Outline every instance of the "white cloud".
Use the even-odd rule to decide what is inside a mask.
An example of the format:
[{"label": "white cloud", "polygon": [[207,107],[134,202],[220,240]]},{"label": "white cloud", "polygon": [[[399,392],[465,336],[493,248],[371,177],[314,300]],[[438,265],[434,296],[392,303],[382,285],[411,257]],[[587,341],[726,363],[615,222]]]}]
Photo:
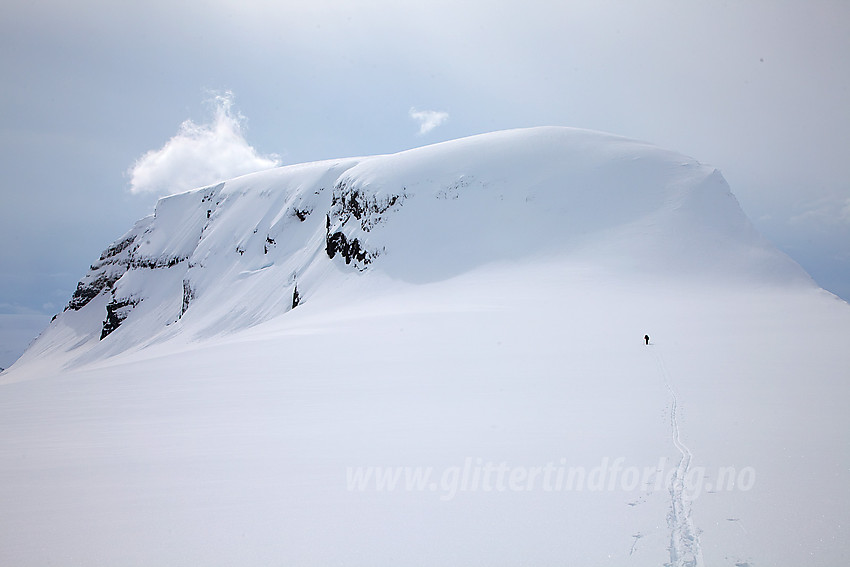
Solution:
[{"label": "white cloud", "polygon": [[281,164],[277,155],[260,156],[245,140],[243,129],[244,117],[233,108],[233,94],[229,91],[213,97],[214,113],[212,123],[197,125],[189,119],[182,123],[176,135],[166,142],[162,148],[149,151],[136,161],[129,171],[131,193],[156,193],[162,196],[176,193],[257,171],[271,168]]},{"label": "white cloud", "polygon": [[410,117],[419,123],[419,135],[423,135],[431,131],[443,123],[449,118],[449,113],[441,111],[425,110],[421,111],[411,108],[409,112]]}]

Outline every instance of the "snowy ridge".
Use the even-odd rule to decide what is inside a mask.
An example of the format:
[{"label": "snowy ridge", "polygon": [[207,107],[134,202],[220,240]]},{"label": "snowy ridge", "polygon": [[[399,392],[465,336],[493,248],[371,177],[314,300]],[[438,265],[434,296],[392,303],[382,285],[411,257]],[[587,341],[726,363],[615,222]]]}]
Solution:
[{"label": "snowy ridge", "polygon": [[613,268],[683,277],[744,278],[776,282],[807,281],[801,269],[758,236],[741,211],[720,173],[689,158],[642,143],[601,133],[565,128],[534,128],[481,135],[389,155],[302,164],[258,173],[160,200],[153,216],[144,219],[106,249],[79,285],[67,308],[22,358],[22,362],[49,357],[64,364],[95,360],[186,332],[201,337],[237,331],[284,314],[341,275],[374,269],[402,281],[423,282],[453,277],[485,263],[555,255]]}]

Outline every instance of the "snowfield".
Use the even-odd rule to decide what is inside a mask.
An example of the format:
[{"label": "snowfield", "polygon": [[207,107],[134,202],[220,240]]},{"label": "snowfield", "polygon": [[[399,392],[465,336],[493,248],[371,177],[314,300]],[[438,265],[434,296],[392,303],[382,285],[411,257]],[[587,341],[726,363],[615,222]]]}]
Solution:
[{"label": "snowfield", "polygon": [[799,267],[761,238],[748,222],[719,172],[690,158],[615,136],[565,128],[536,128],[483,135],[385,156],[345,159],[279,168],[169,197],[96,260],[67,307],[0,381],[0,565],[438,565],[832,566],[844,563],[850,539],[850,459],[848,397],[850,307],[815,285]]}]

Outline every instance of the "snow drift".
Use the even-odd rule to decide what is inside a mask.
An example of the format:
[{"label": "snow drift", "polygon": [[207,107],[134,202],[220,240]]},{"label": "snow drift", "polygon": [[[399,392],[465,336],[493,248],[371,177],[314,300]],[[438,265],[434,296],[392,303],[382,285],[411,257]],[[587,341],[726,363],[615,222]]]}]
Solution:
[{"label": "snow drift", "polygon": [[837,565],[846,558],[850,512],[846,369],[850,367],[850,309],[754,232],[719,172],[690,158],[620,137],[566,128],[536,128],[483,135],[384,156],[344,159],[279,168],[166,198],[96,260],[62,313],[0,381],[0,561],[4,564],[171,565],[730,565]]}]

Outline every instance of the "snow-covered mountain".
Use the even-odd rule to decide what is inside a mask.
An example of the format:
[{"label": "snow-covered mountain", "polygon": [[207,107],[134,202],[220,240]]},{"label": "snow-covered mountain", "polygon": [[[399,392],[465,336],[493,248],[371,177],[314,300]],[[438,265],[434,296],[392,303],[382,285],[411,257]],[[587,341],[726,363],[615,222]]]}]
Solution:
[{"label": "snow-covered mountain", "polygon": [[836,565],[848,552],[850,450],[845,440],[850,307],[814,284],[801,268],[755,233],[718,170],[673,152],[607,134],[564,128],[536,128],[487,134],[383,156],[343,159],[278,168],[162,199],[153,216],[141,220],[95,260],[66,307],[16,364],[0,377],[0,562],[109,564],[598,565]]},{"label": "snow-covered mountain", "polygon": [[208,336],[245,328],[281,315],[312,296],[323,285],[335,285],[330,274],[376,270],[396,279],[412,282],[438,281],[488,263],[542,257],[561,257],[647,273],[722,279],[742,277],[768,282],[806,280],[800,268],[756,235],[717,169],[640,142],[592,132],[563,128],[538,128],[488,134],[383,156],[312,163],[270,170],[159,200],[155,214],[142,220],[103,252],[78,286],[67,307],[23,359],[46,358],[77,363],[103,358],[183,331]]}]

